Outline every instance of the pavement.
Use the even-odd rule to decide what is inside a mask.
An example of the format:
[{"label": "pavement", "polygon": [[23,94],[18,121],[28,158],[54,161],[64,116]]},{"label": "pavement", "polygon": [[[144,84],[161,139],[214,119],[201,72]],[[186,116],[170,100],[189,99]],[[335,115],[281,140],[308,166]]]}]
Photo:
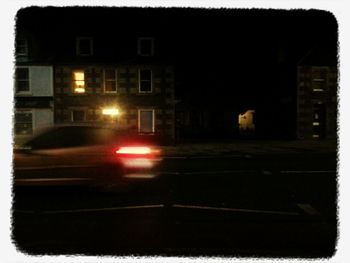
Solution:
[{"label": "pavement", "polygon": [[179,144],[175,146],[166,146],[160,147],[164,156],[182,157],[193,156],[212,156],[239,155],[281,154],[315,153],[333,153],[337,151],[337,144],[335,140],[296,140],[286,141],[270,140],[266,141],[250,140],[244,141],[236,141],[212,143],[191,143]]}]

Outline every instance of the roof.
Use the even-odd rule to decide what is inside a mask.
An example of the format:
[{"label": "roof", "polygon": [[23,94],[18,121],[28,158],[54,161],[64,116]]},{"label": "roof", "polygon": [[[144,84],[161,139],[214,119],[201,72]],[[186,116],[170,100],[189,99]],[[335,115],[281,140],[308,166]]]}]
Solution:
[{"label": "roof", "polygon": [[298,65],[311,66],[337,66],[338,62],[338,60],[337,49],[333,49],[322,47],[317,46],[312,48],[299,60]]}]

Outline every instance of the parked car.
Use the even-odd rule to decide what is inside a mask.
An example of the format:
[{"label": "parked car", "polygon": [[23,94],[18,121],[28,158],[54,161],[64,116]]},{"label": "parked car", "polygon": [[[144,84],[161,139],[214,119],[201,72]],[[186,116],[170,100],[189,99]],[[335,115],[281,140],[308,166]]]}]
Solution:
[{"label": "parked car", "polygon": [[14,158],[13,165],[15,186],[30,185],[87,185],[96,187],[111,188],[125,185],[125,183],[133,179],[150,179],[156,176],[156,168],[161,160],[159,147],[157,148],[151,136],[143,136],[107,127],[75,125],[77,126],[59,126],[48,129],[34,136],[21,145],[14,148]]}]

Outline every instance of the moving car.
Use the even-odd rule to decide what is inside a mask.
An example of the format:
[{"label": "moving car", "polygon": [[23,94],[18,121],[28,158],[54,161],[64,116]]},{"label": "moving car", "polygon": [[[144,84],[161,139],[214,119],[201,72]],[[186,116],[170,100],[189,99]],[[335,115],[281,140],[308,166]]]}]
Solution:
[{"label": "moving car", "polygon": [[138,135],[108,127],[75,125],[77,126],[59,126],[48,129],[34,136],[18,147],[14,147],[14,159],[13,163],[14,181],[14,186],[33,185],[87,185],[97,187],[115,188],[122,187],[127,182],[133,179],[138,179],[152,178],[156,176],[156,169],[160,161],[160,150],[156,147],[151,135]]}]

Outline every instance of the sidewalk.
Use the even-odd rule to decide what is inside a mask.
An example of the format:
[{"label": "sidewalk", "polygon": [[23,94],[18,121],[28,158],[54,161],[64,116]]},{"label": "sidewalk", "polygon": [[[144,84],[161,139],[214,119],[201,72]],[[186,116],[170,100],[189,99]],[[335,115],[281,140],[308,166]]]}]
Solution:
[{"label": "sidewalk", "polygon": [[335,140],[329,141],[331,140],[318,141],[314,140],[274,141],[276,140],[260,141],[255,140],[253,141],[235,141],[224,143],[200,143],[180,144],[176,146],[167,146],[161,147],[164,156],[201,156],[205,155],[212,156],[239,155],[280,154],[313,153],[311,152],[320,153],[331,153],[337,151],[337,146]]}]

